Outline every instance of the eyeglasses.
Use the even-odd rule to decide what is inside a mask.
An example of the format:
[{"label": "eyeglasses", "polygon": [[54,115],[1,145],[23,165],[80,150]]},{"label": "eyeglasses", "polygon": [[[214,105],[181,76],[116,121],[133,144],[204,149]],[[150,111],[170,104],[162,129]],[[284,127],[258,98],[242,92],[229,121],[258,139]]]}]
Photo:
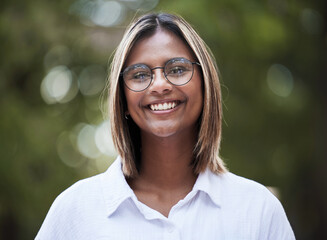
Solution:
[{"label": "eyeglasses", "polygon": [[179,86],[187,84],[192,78],[194,71],[194,64],[201,65],[197,62],[191,62],[190,60],[183,58],[173,58],[166,62],[164,67],[157,67],[151,68],[144,64],[138,64],[132,65],[128,67],[120,74],[123,78],[125,85],[131,90],[137,92],[143,91],[149,87],[153,79],[152,70],[158,69],[162,69],[165,77],[167,81],[174,85]]}]

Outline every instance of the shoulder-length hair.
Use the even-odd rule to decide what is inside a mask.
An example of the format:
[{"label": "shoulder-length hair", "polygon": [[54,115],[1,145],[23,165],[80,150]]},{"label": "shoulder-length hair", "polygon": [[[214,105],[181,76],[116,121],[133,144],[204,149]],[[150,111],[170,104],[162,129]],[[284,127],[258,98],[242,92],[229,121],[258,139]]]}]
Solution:
[{"label": "shoulder-length hair", "polygon": [[137,40],[145,36],[151,35],[159,28],[170,31],[182,39],[190,48],[193,52],[201,66],[203,81],[204,82],[203,93],[204,100],[202,113],[199,120],[198,140],[194,147],[194,158],[192,162],[193,169],[195,174],[202,172],[208,167],[215,173],[222,173],[227,171],[222,160],[219,156],[219,152],[221,137],[222,114],[221,93],[218,71],[214,57],[210,50],[194,29],[182,18],[175,15],[164,13],[147,14],[132,22],[125,32],[122,40],[116,50],[111,64],[109,78],[109,115],[113,140],[116,149],[122,160],[122,169],[125,176],[132,178],[138,175],[141,155],[141,146],[140,131],[138,127],[131,118],[127,119],[125,115],[127,108],[123,82],[120,75],[127,57]]}]

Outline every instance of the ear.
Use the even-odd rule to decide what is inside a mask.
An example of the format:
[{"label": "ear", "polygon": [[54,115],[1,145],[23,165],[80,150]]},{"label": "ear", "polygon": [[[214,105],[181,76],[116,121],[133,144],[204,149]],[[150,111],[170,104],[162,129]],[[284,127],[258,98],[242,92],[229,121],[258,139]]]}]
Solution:
[{"label": "ear", "polygon": [[128,116],[130,115],[128,110],[126,110],[124,115],[126,120],[128,120]]}]

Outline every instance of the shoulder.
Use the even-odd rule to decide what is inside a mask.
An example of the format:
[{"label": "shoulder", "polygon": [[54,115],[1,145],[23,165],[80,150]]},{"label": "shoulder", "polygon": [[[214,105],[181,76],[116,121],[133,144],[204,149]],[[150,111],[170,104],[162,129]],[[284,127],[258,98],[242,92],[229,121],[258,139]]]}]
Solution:
[{"label": "shoulder", "polygon": [[[60,194],[55,200],[51,206],[43,223],[38,233],[36,239],[83,239],[82,233],[86,233],[89,229],[90,221],[94,223],[100,219],[105,219],[107,202],[107,195],[110,195],[113,189],[120,188],[116,183],[119,182],[119,178],[124,178],[118,174],[120,169],[120,161],[118,160],[113,163],[106,172],[78,181]],[[120,183],[124,180],[120,179]]]},{"label": "shoulder", "polygon": [[226,172],[228,173],[220,174],[219,177],[223,183],[227,185],[231,185],[242,188],[259,189],[261,189],[265,187],[261,184],[253,180],[243,177],[242,177],[230,172]]},{"label": "shoulder", "polygon": [[[108,191],[105,193],[110,193],[116,188],[122,185],[122,178],[124,178],[122,174],[120,176],[120,160],[118,159],[110,166],[106,172],[84,179],[79,181],[75,183],[60,194],[55,200],[52,205],[48,215],[51,213],[51,209],[56,209],[58,213],[66,213],[71,214],[71,212],[76,210],[81,207],[83,211],[87,211],[88,209],[95,208],[99,207],[104,201],[104,191]],[[67,210],[63,212],[58,211],[62,209]]]},{"label": "shoulder", "polygon": [[[102,174],[96,176],[79,181],[67,189],[58,196],[55,200],[51,206],[43,223],[35,239],[63,239],[78,236],[77,225],[82,224],[84,221],[86,212],[84,212],[89,210],[84,206],[90,206],[90,202],[95,201],[91,199],[99,198],[100,194],[100,179]],[[101,202],[99,200],[99,205]],[[94,209],[90,209],[91,211]]]},{"label": "shoulder", "polygon": [[236,175],[232,173],[229,172],[224,174],[219,175],[220,183],[220,185],[224,194],[225,195],[229,197],[232,196],[236,197],[237,196],[242,197],[242,200],[255,198],[259,200],[276,201],[277,199],[265,186],[255,181]]},{"label": "shoulder", "polygon": [[282,205],[278,199],[262,184],[246,178],[238,176],[232,173],[226,173],[218,176],[221,189],[222,201],[222,208],[228,216],[232,215],[237,217],[240,221],[249,223],[253,226],[258,226],[260,230],[260,239],[294,239],[294,235]]},{"label": "shoulder", "polygon": [[88,203],[93,198],[97,198],[100,193],[101,195],[101,180],[103,176],[103,173],[92,177],[81,180],[75,183],[64,191],[57,197],[52,205],[52,207],[58,208],[59,207],[66,207],[64,206],[70,207],[71,204],[75,205],[75,206],[87,201]]},{"label": "shoulder", "polygon": [[220,176],[220,184],[222,195],[222,201],[228,206],[232,208],[238,206],[238,209],[242,209],[258,215],[263,214],[268,216],[274,214],[275,211],[279,212],[284,213],[284,210],[278,198],[270,192],[267,187],[255,181],[242,177],[241,177],[229,172]]}]

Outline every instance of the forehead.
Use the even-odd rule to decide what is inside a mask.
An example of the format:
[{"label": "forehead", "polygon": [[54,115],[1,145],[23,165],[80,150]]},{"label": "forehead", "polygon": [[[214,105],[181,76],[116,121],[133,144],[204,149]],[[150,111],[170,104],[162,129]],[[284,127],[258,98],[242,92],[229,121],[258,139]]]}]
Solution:
[{"label": "forehead", "polygon": [[143,37],[137,41],[131,49],[127,57],[124,65],[128,66],[139,63],[143,63],[152,66],[156,66],[164,64],[168,59],[179,57],[183,57],[188,59],[194,62],[194,56],[193,52],[185,41],[171,31],[159,29],[152,34]]}]

